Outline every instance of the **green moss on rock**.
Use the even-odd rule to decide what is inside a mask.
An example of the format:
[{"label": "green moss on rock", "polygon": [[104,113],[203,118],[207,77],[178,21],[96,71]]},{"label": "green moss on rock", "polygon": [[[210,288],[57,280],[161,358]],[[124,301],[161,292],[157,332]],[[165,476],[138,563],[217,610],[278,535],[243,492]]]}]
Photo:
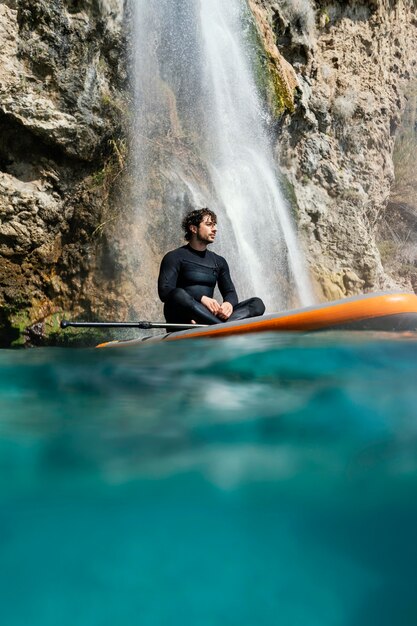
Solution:
[{"label": "green moss on rock", "polygon": [[254,53],[254,67],[257,86],[263,98],[267,103],[272,116],[279,118],[285,111],[294,112],[294,101],[297,82],[293,68],[281,56],[276,47],[272,32],[268,25],[254,5],[250,3],[251,9],[248,21],[248,38]]}]

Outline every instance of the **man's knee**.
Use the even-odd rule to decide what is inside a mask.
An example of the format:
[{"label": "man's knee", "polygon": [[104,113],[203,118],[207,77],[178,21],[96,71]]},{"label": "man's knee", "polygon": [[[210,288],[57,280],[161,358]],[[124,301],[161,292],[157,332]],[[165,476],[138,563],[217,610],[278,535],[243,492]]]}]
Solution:
[{"label": "man's knee", "polygon": [[262,300],[258,297],[254,297],[244,301],[238,304],[235,308],[230,318],[229,317],[230,321],[234,321],[248,318],[253,317],[261,316],[265,311],[265,306]]},{"label": "man's knee", "polygon": [[254,297],[249,301],[250,303],[250,307],[252,315],[253,316],[260,316],[264,314],[265,310],[265,306],[262,300],[263,299],[257,298],[259,297]]}]

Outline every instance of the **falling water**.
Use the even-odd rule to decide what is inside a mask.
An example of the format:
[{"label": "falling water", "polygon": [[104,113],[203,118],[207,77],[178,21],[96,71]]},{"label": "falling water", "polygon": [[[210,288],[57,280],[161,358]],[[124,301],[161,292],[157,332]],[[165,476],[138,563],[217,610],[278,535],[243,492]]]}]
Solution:
[{"label": "falling water", "polygon": [[140,223],[145,235],[143,254],[160,256],[169,249],[181,244],[180,220],[189,208],[208,206],[216,211],[219,217],[219,237],[214,249],[227,258],[241,300],[256,294],[263,298],[269,310],[284,308],[295,299],[304,306],[312,302],[311,289],[291,219],[278,183],[277,168],[266,129],[266,118],[253,76],[254,51],[246,33],[253,32],[246,0],[136,0],[134,4],[135,28],[135,77],[136,111],[134,149],[137,184],[135,191]]}]

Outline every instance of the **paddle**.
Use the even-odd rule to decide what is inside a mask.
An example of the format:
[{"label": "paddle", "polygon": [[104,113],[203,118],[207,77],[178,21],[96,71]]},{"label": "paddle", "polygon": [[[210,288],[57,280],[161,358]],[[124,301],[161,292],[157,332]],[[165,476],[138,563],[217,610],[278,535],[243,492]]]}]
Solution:
[{"label": "paddle", "polygon": [[63,330],[69,327],[80,328],[136,328],[144,330],[163,328],[171,330],[187,330],[197,328],[205,328],[207,325],[195,324],[184,324],[143,321],[133,322],[75,322],[63,320],[60,325]]}]

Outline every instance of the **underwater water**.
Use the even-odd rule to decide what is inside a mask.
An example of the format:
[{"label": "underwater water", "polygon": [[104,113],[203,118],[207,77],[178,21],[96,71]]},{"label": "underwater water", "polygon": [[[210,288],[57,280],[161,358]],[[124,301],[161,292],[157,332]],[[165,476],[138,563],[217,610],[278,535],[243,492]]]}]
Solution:
[{"label": "underwater water", "polygon": [[417,338],[385,334],[331,333],[306,335],[262,335],[213,340],[175,342],[122,350],[38,349],[0,352],[0,620],[8,626],[84,626],[124,624],[161,625],[197,624],[326,626],[413,625],[417,623],[416,573],[417,569]]}]

